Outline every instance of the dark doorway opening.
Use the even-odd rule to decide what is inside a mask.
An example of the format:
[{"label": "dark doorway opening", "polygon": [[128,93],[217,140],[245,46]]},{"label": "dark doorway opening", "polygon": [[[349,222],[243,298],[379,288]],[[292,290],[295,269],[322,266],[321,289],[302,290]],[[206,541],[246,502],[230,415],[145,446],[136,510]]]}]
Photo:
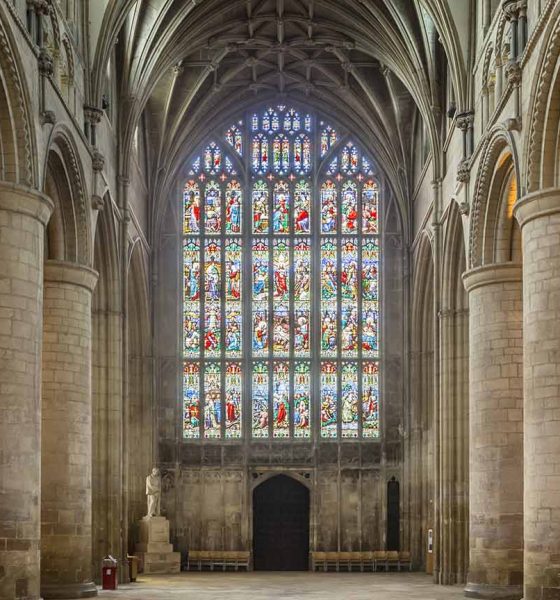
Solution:
[{"label": "dark doorway opening", "polygon": [[253,492],[253,565],[255,570],[282,571],[307,571],[309,567],[309,513],[310,501],[308,488],[290,477],[283,475],[278,475],[263,482]]},{"label": "dark doorway opening", "polygon": [[388,482],[387,489],[387,542],[386,549],[389,551],[400,551],[400,488],[399,483],[394,477]]}]

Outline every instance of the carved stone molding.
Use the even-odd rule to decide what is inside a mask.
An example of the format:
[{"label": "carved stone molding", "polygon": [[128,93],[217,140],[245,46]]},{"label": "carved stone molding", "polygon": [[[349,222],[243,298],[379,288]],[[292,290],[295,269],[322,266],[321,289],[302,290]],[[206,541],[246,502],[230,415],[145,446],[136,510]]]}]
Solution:
[{"label": "carved stone molding", "polygon": [[98,150],[94,150],[92,157],[92,166],[95,172],[100,172],[103,170],[105,163],[105,159],[103,155]]},{"label": "carved stone molding", "polygon": [[506,66],[505,72],[508,83],[512,85],[519,85],[521,81],[522,75],[521,67],[518,61],[509,61]]},{"label": "carved stone molding", "polygon": [[54,72],[54,62],[53,58],[47,50],[46,48],[42,47],[39,52],[38,61],[38,65],[39,71],[41,75],[49,78],[53,76]]},{"label": "carved stone molding", "polygon": [[99,108],[87,105],[84,105],[84,115],[86,120],[92,124],[98,124],[101,120],[103,113],[103,111]]},{"label": "carved stone molding", "polygon": [[466,131],[474,125],[474,111],[465,111],[457,114],[456,122],[456,126],[462,131]]},{"label": "carved stone molding", "polygon": [[470,180],[470,176],[471,162],[468,158],[464,158],[459,164],[457,172],[457,181],[462,183],[466,183]]}]

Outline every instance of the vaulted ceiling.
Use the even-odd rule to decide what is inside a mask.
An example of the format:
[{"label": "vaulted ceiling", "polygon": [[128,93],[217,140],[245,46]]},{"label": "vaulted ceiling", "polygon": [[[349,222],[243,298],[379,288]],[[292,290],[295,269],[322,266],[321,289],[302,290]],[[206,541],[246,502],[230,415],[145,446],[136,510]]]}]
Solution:
[{"label": "vaulted ceiling", "polygon": [[[437,143],[440,94],[436,52],[438,35],[448,56],[461,56],[447,0],[114,0],[108,5],[104,19],[104,33],[95,58],[99,66],[111,40],[118,34],[118,62],[120,95],[126,110],[120,129],[125,148],[142,116],[146,125],[153,170],[149,177],[153,192],[165,195],[190,152],[211,130],[252,104],[275,100],[300,102],[317,109],[354,132],[366,144],[394,187],[395,195],[406,199],[409,192],[412,155],[411,124],[417,110],[426,123],[432,146]],[[464,67],[455,65],[451,69],[458,105],[466,101],[462,96]]]}]

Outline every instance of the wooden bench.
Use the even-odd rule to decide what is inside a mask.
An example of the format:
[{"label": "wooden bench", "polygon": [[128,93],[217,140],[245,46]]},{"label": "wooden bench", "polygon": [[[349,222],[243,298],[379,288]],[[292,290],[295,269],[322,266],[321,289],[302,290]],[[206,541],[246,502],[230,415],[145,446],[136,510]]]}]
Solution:
[{"label": "wooden bench", "polygon": [[339,552],[328,552],[319,551],[315,552],[311,552],[311,565],[312,571],[334,571],[338,572],[344,570],[350,572],[354,570],[365,571],[377,571],[382,569],[387,572],[392,568],[396,568],[400,571],[403,568],[407,567],[412,571],[412,566],[410,552],[382,551],[347,552],[343,551]]},{"label": "wooden bench", "polygon": [[221,568],[224,572],[229,568],[233,569],[237,572],[241,567],[248,571],[250,560],[250,551],[205,551],[191,550],[188,554],[188,569],[201,571],[207,569],[213,571],[217,568]]}]

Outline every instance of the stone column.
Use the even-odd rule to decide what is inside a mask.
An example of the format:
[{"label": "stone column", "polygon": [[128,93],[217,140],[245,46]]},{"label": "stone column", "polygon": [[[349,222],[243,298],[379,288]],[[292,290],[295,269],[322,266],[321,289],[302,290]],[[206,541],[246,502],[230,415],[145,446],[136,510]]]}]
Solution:
[{"label": "stone column", "polygon": [[98,273],[87,267],[59,261],[47,261],[45,265],[42,397],[43,402],[42,423],[42,496],[41,507],[42,535],[41,592],[44,598],[83,598],[97,595],[91,572],[92,541],[92,416],[91,379],[91,300]]},{"label": "stone column", "polygon": [[524,410],[524,600],[555,600],[560,598],[560,189],[551,189],[529,194],[516,203],[514,214],[522,228],[523,272]]},{"label": "stone column", "polygon": [[469,384],[470,388],[470,485],[470,554],[469,571],[465,593],[466,597],[520,600],[523,594],[523,419],[522,276],[521,265],[512,263],[502,263],[475,268],[464,275],[464,283],[469,294],[470,320],[469,326],[470,346]]},{"label": "stone column", "polygon": [[35,190],[0,181],[0,597],[33,600],[39,598],[40,482],[40,452],[41,428],[40,387],[44,230],[53,207],[49,199]]}]

